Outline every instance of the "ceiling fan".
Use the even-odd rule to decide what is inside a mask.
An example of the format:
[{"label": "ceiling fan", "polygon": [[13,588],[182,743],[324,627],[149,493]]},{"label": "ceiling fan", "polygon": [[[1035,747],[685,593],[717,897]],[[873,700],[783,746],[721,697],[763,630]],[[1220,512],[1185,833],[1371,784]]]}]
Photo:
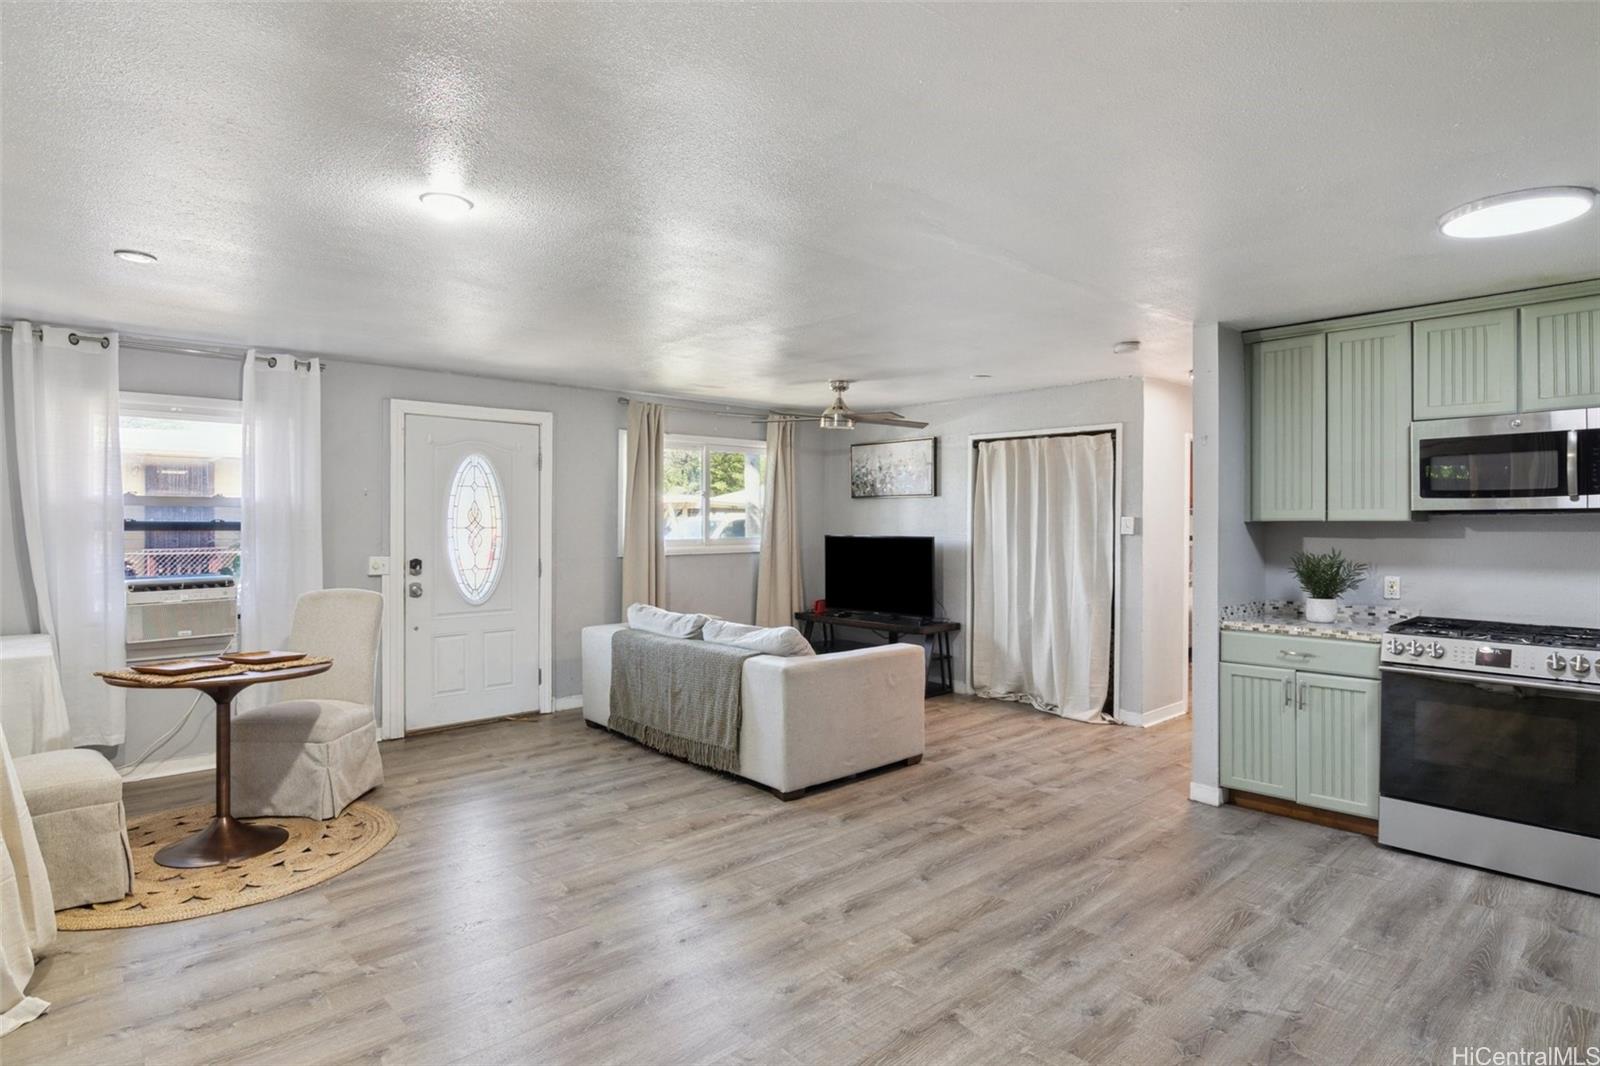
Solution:
[{"label": "ceiling fan", "polygon": [[851,384],[849,380],[835,379],[828,382],[829,388],[835,393],[832,402],[820,414],[780,410],[773,411],[767,418],[754,420],[761,423],[776,422],[797,422],[817,419],[821,429],[853,429],[856,423],[899,426],[911,428],[925,428],[928,423],[904,418],[899,413],[890,411],[857,411],[850,408],[843,400],[843,394]]}]

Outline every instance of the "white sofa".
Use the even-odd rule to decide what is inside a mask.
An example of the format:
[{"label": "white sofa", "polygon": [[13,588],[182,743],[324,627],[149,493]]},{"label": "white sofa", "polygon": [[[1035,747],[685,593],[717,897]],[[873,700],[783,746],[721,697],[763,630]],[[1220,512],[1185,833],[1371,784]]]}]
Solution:
[{"label": "white sofa", "polygon": [[[756,655],[743,664],[739,775],[791,800],[812,786],[892,764],[920,762],[924,749],[925,662],[922,649],[915,645],[897,644],[819,656],[787,657]],[[614,624],[586,627],[582,634],[583,716],[590,725],[606,728],[610,715],[611,643],[613,634],[626,626]]]}]

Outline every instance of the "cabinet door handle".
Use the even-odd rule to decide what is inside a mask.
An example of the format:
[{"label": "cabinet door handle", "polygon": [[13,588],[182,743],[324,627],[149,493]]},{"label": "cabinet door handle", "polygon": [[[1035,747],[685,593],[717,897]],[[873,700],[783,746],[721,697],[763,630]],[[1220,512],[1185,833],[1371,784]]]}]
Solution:
[{"label": "cabinet door handle", "polygon": [[1299,686],[1299,692],[1298,707],[1303,710],[1306,705],[1306,696],[1307,684],[1302,682]]},{"label": "cabinet door handle", "polygon": [[1294,704],[1294,682],[1292,677],[1286,677],[1284,680],[1284,704],[1291,706]]}]

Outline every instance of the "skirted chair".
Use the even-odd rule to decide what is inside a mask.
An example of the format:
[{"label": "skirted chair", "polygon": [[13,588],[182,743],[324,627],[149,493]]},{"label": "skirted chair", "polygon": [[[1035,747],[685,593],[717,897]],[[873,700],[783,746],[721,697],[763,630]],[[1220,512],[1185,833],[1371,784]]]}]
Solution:
[{"label": "skirted chair", "polygon": [[16,758],[12,763],[42,854],[55,910],[122,899],[132,890],[132,859],[127,832],[121,777],[105,756],[85,748],[41,752]]},{"label": "skirted chair", "polygon": [[383,783],[373,702],[374,681],[383,599],[375,592],[356,589],[332,589],[305,593],[297,600],[288,649],[333,658],[332,668],[319,675],[278,683],[275,704],[237,714],[232,725],[232,806],[236,816],[303,817],[324,820],[336,817],[360,795]]}]

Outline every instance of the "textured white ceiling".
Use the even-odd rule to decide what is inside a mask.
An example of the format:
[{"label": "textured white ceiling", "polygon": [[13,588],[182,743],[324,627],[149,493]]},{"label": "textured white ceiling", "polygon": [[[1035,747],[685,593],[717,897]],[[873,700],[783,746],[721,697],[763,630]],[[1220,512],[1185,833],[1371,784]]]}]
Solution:
[{"label": "textured white ceiling", "polygon": [[[154,334],[649,391],[821,404],[827,377],[861,378],[852,402],[901,404],[1137,372],[1180,379],[1188,367],[1188,323],[1213,319],[1258,326],[1600,274],[1600,217],[1521,239],[1456,243],[1436,234],[1435,216],[1466,199],[1536,184],[1600,184],[1600,4],[614,6],[75,4],[3,4],[2,313]],[[461,189],[479,208],[455,224],[427,216],[414,197],[433,187]],[[159,265],[136,267],[109,256],[120,245],[155,251]],[[1140,357],[1113,357],[1110,344],[1133,336],[1146,342]]]}]

